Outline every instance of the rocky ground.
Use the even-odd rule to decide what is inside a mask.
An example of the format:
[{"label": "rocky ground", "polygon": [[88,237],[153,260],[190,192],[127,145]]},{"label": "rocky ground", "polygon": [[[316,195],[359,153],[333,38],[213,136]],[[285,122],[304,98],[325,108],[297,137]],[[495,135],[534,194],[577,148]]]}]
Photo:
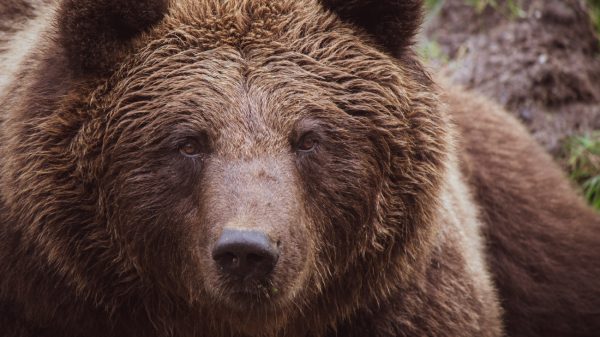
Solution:
[{"label": "rocky ground", "polygon": [[436,51],[431,63],[433,67],[438,67],[454,82],[475,90],[496,100],[527,124],[538,141],[555,154],[559,152],[565,137],[600,129],[600,43],[583,0],[540,0],[486,1],[498,4],[478,7],[474,4],[485,0],[444,0],[430,14],[425,26],[423,41],[425,46],[434,46]]}]

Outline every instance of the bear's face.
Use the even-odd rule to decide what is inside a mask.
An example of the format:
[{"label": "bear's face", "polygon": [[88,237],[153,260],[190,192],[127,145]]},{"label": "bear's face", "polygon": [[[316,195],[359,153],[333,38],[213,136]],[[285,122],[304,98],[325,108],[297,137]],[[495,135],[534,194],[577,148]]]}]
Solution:
[{"label": "bear's face", "polygon": [[[293,36],[298,12],[291,3],[282,8],[254,2],[252,6],[236,4],[215,6],[213,14],[200,14],[205,8],[191,7],[197,13],[189,17],[178,16],[177,8],[157,30],[159,34],[146,38],[147,47],[127,59],[102,92],[96,95],[98,115],[105,117],[102,162],[108,163],[98,180],[109,226],[140,270],[152,282],[185,291],[182,295],[199,300],[205,295],[236,310],[275,309],[303,300],[305,293],[321,286],[332,273],[341,273],[368,236],[383,194],[390,156],[386,130],[378,128],[372,118],[389,118],[399,113],[396,109],[404,95],[384,81],[398,80],[394,63],[375,49],[360,45],[350,30],[332,25],[332,31],[320,32],[319,20],[328,20],[323,12],[304,28],[314,33],[301,37]],[[253,275],[253,270],[233,274],[224,269],[213,252],[226,231],[258,232],[264,235],[276,258],[272,270],[265,275]],[[218,21],[207,38],[205,26]],[[403,121],[390,121],[403,128]],[[257,16],[263,16],[267,22],[260,23]],[[233,256],[241,261],[246,256]]]},{"label": "bear's face", "polygon": [[[252,1],[175,1],[164,18],[135,39],[128,51],[106,59],[115,63],[112,71],[87,76],[59,99],[46,124],[36,124],[39,131],[12,138],[18,144],[38,144],[53,139],[61,146],[20,157],[17,145],[12,146],[14,168],[22,158],[58,177],[44,182],[52,186],[67,175],[72,183],[60,187],[51,198],[64,196],[55,226],[45,226],[56,237],[73,231],[59,229],[77,222],[77,233],[64,244],[77,243],[77,250],[60,246],[58,250],[74,256],[65,268],[96,298],[110,297],[106,303],[118,303],[129,296],[153,293],[157,297],[145,304],[180,303],[220,319],[230,319],[242,330],[276,328],[294,316],[309,316],[311,308],[326,301],[347,314],[359,297],[373,298],[389,289],[369,288],[391,268],[405,268],[396,261],[414,257],[429,228],[424,227],[433,202],[446,145],[444,120],[436,110],[436,98],[422,81],[424,74],[414,59],[406,65],[388,55],[371,37],[324,9],[318,1]],[[28,180],[15,174],[12,185],[26,184]],[[110,286],[98,287],[94,280],[110,280]],[[14,204],[32,196],[14,196]],[[43,204],[32,202],[32,213]]]}]

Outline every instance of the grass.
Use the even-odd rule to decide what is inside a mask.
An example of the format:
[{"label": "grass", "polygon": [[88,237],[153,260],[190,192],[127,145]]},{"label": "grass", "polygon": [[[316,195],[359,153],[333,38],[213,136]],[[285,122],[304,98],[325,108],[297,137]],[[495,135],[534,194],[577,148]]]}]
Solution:
[{"label": "grass", "polygon": [[600,0],[588,0],[589,5],[590,9],[590,13],[592,20],[599,35],[600,35]]},{"label": "grass", "polygon": [[465,2],[469,4],[475,8],[477,12],[481,13],[485,8],[489,6],[495,8],[498,6],[496,0],[465,0]]},{"label": "grass", "polygon": [[443,51],[440,45],[435,41],[429,40],[421,42],[418,46],[417,50],[422,60],[426,60],[426,63],[433,64],[445,64],[449,62],[449,58],[447,54]]},{"label": "grass", "polygon": [[583,189],[584,194],[589,203],[596,208],[600,210],[600,131],[595,132],[584,136],[574,136],[568,139],[565,144],[565,151],[568,168],[572,179],[578,183]]},{"label": "grass", "polygon": [[522,18],[527,15],[519,5],[517,0],[505,0],[505,6],[500,6],[497,0],[465,0],[465,2],[473,6],[478,13],[481,13],[485,8],[490,7],[496,10],[500,10],[511,18],[513,19],[518,18]]},{"label": "grass", "polygon": [[441,1],[443,0],[426,0],[425,3],[425,7],[427,11],[430,11],[443,2]]}]

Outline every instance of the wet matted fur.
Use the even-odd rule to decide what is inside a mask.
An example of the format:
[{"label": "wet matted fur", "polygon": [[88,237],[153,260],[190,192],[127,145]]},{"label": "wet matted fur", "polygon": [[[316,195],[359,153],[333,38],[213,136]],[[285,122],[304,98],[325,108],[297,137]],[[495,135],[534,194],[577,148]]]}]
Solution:
[{"label": "wet matted fur", "polygon": [[[513,119],[488,102],[451,87],[435,85],[410,48],[421,17],[421,1],[172,0],[168,1],[67,0],[60,2],[6,1],[0,17],[22,26],[3,30],[7,39],[0,41],[1,60],[19,60],[0,88],[0,326],[5,336],[382,336],[593,336],[600,328],[600,219],[575,193],[561,172]],[[209,253],[224,228],[261,230],[280,245],[280,259],[268,279],[239,282],[222,274]],[[181,147],[191,142],[195,155],[182,155]],[[29,47],[26,51],[11,48],[21,41]],[[312,148],[300,146],[308,136]],[[38,37],[20,41],[21,35]]]}]

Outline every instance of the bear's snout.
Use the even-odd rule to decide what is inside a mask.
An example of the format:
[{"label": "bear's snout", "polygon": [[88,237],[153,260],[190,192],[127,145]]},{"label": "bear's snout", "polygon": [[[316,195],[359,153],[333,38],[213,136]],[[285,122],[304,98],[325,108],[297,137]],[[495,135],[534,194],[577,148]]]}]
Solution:
[{"label": "bear's snout", "polygon": [[278,247],[273,244],[266,234],[261,231],[233,229],[225,229],[222,233],[215,245],[212,251],[212,257],[223,274],[247,279],[248,278],[259,279],[265,277],[271,273],[277,263],[279,256]]},{"label": "bear's snout", "polygon": [[305,289],[312,257],[311,250],[313,239],[309,230],[311,223],[305,209],[304,196],[293,158],[287,154],[276,156],[271,155],[227,160],[213,159],[205,164],[202,181],[201,214],[190,228],[196,228],[197,242],[195,250],[203,273],[202,277],[204,285],[218,302],[225,303],[228,308],[236,310],[256,310],[258,305],[273,308],[291,304],[295,296]]}]

